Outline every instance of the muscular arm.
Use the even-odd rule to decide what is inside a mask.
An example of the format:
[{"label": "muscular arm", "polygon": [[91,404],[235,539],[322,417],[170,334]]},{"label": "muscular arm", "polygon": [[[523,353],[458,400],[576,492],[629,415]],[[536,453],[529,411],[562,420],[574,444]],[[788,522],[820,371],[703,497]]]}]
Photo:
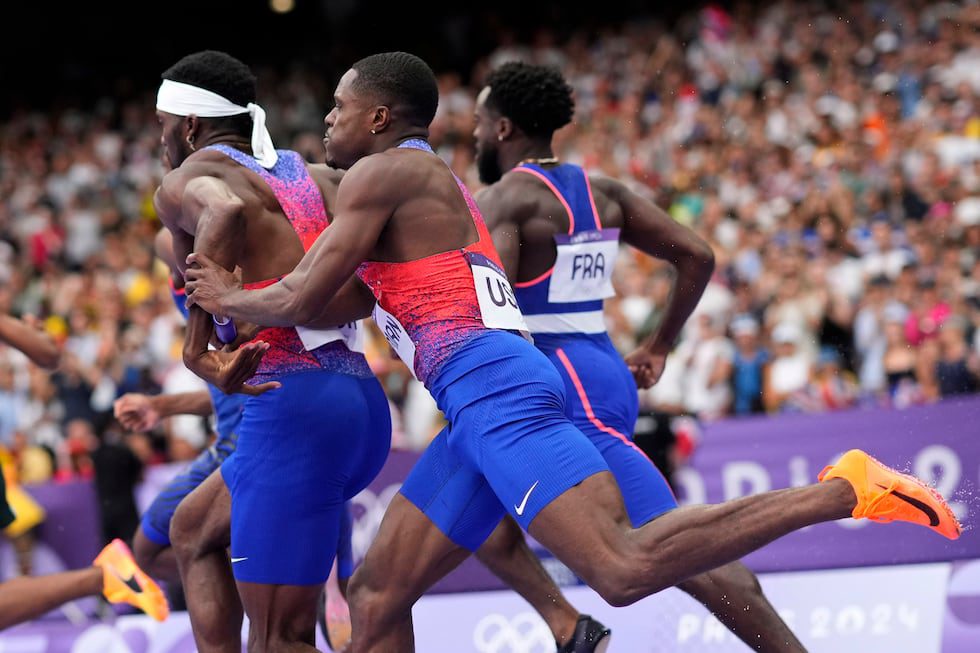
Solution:
[{"label": "muscular arm", "polygon": [[[244,246],[244,203],[225,183],[215,178],[205,177],[195,177],[187,182],[181,197],[180,215],[186,220],[192,220],[194,229],[193,246],[196,251],[201,251],[227,270],[231,270],[240,257]],[[190,307],[183,353],[184,362],[187,367],[205,379],[213,378],[214,356],[208,349],[214,324],[209,314],[199,308]],[[189,239],[176,237],[185,230],[175,231],[168,221],[167,225],[175,236],[173,242],[175,258],[179,262],[188,252],[181,252]]]},{"label": "muscular arm", "polygon": [[50,369],[56,368],[60,361],[61,353],[57,345],[52,338],[32,325],[13,317],[3,314],[0,318],[0,340],[21,351],[32,361],[43,368]]},{"label": "muscular arm", "polygon": [[643,345],[650,353],[663,354],[669,352],[688,317],[697,305],[714,270],[714,255],[708,244],[691,230],[679,224],[658,207],[629,190],[622,183],[611,180],[596,180],[597,184],[619,204],[624,215],[623,240],[646,254],[665,260],[672,264],[677,270],[677,280],[669,298],[667,307],[659,328]]},{"label": "muscular arm", "polygon": [[210,395],[205,389],[201,391],[150,396],[138,393],[127,393],[114,402],[114,415],[126,428],[135,431],[145,431],[156,427],[161,419],[175,415],[188,414],[206,417],[214,413]]},{"label": "muscular arm", "polygon": [[[347,172],[339,186],[334,221],[317,239],[294,270],[277,283],[263,289],[246,291],[236,290],[214,299],[216,308],[223,314],[268,326],[308,325],[322,318],[324,305],[330,302],[353,274],[360,263],[369,257],[397,202],[392,197],[392,192],[400,192],[397,166],[391,166],[379,155],[361,161]],[[188,271],[190,298],[195,301],[195,271]],[[201,263],[196,251],[187,261]]]},{"label": "muscular arm", "polygon": [[369,288],[360,281],[356,276],[352,276],[330,300],[324,304],[318,316],[302,324],[314,328],[331,328],[371,316],[375,303],[375,299]]},{"label": "muscular arm", "polygon": [[[179,267],[192,247],[205,253],[226,270],[231,270],[243,253],[245,229],[243,211],[244,202],[222,181],[214,177],[193,177],[184,183],[179,177],[175,179],[170,174],[155,197],[158,214],[172,235],[174,261]],[[275,387],[268,384],[260,386],[247,386],[243,382],[252,376],[265,346],[244,346],[237,357],[223,357],[217,352],[207,350],[214,326],[210,315],[199,307],[190,307],[183,352],[185,366],[203,379],[227,392],[245,391],[251,394]]]},{"label": "muscular arm", "polygon": [[209,416],[214,412],[210,394],[207,390],[182,393],[156,395],[149,398],[151,407],[158,412],[161,418],[177,415],[187,414],[205,417]]},{"label": "muscular arm", "polygon": [[520,212],[509,200],[514,195],[500,191],[502,181],[496,185],[482,189],[474,197],[482,214],[506,273],[512,284],[518,280],[520,254]]}]

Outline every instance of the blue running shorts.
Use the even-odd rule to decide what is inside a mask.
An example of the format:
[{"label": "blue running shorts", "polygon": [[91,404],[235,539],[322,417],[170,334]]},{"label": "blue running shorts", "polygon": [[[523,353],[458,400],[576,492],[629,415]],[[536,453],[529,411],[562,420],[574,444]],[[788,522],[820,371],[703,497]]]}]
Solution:
[{"label": "blue running shorts", "polygon": [[324,583],[330,572],[338,542],[345,502],[367,486],[380,470],[389,452],[391,425],[388,402],[376,378],[309,369],[280,376],[281,388],[247,399],[239,432],[238,449],[222,466],[221,472],[231,496],[231,555],[235,579],[245,582],[301,586]]},{"label": "blue running shorts", "polygon": [[573,424],[586,435],[606,461],[620,488],[632,526],[638,527],[677,507],[677,502],[664,476],[650,460],[632,441],[638,414],[638,396],[634,378],[606,334],[586,335],[535,335],[535,344],[551,361],[563,379],[567,395],[566,414]]},{"label": "blue running shorts", "polygon": [[542,353],[520,336],[506,331],[489,331],[472,338],[448,359],[429,388],[449,424],[428,447],[402,487],[402,494],[428,516],[438,528],[459,545],[474,551],[489,535],[508,511],[525,530],[534,518],[551,501],[590,476],[610,469],[594,445],[565,417],[565,385],[557,370]]}]

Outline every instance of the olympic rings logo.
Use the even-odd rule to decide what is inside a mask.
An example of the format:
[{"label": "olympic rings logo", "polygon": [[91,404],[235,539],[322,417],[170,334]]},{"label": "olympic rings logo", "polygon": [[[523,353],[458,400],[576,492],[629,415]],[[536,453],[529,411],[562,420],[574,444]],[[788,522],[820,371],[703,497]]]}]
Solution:
[{"label": "olympic rings logo", "polygon": [[509,619],[504,615],[497,613],[487,615],[478,622],[473,632],[473,641],[479,653],[549,653],[555,649],[554,637],[545,622],[536,613],[524,612]]},{"label": "olympic rings logo", "polygon": [[354,519],[352,527],[352,550],[355,563],[363,560],[368,548],[377,535],[380,525],[388,506],[401,487],[401,482],[385,486],[377,495],[369,487],[363,490],[351,500],[354,511]]}]

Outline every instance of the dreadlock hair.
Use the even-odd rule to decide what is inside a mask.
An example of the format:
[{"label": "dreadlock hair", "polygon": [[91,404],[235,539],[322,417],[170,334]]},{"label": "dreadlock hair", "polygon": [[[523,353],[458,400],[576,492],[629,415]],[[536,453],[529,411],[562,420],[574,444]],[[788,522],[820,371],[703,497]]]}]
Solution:
[{"label": "dreadlock hair", "polygon": [[550,138],[554,132],[571,121],[574,111],[571,86],[567,83],[557,68],[528,64],[520,62],[509,62],[492,71],[487,78],[486,85],[491,89],[485,104],[509,119],[527,135],[536,138]]},{"label": "dreadlock hair", "polygon": [[420,57],[404,52],[387,52],[368,56],[354,63],[352,67],[358,74],[353,86],[359,90],[366,89],[375,94],[379,101],[387,104],[392,108],[396,107],[412,126],[428,127],[435,115],[438,104],[438,88],[436,78],[432,70]]},{"label": "dreadlock hair", "polygon": [[[215,93],[240,106],[255,102],[257,79],[246,64],[234,57],[221,51],[205,50],[185,56],[161,74],[162,79],[192,85]],[[213,118],[205,118],[217,125],[247,136],[251,134],[252,120],[247,113],[233,116]]]}]

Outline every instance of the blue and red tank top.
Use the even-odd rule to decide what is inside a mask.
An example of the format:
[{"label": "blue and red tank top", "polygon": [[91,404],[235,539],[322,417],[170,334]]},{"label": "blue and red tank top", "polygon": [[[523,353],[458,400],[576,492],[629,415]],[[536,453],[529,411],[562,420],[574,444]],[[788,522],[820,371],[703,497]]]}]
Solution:
[{"label": "blue and red tank top", "polygon": [[[293,372],[319,369],[360,376],[372,374],[363,355],[363,330],[360,324],[351,323],[335,329],[307,329],[303,327],[275,327],[262,329],[253,340],[266,341],[270,345],[252,381],[259,382]],[[303,159],[298,153],[287,150],[277,150],[279,157],[275,166],[267,170],[250,155],[229,146],[218,144],[205,148],[219,151],[244,167],[259,175],[272,191],[282,210],[306,251],[330,222],[319,187],[312,178]],[[245,284],[245,289],[256,289],[269,286],[281,280],[277,278]]]},{"label": "blue and red tank top", "polygon": [[619,228],[603,228],[596,207],[587,173],[579,166],[567,164],[546,168],[530,163],[524,163],[514,168],[513,172],[534,176],[554,194],[566,211],[569,225],[567,233],[555,235],[556,251],[555,263],[549,270],[532,280],[514,284],[516,297],[536,344],[552,340],[556,336],[606,334],[603,306],[604,299],[615,294],[612,279],[619,243]]},{"label": "blue and red tank top", "polygon": [[[386,339],[419,380],[428,386],[448,359],[470,339],[490,329],[527,331],[514,294],[479,210],[462,181],[455,178],[478,233],[477,241],[464,247],[405,262],[366,261],[359,266],[358,275],[372,291],[377,301],[373,316]],[[427,142],[420,139],[410,139],[398,147],[424,151],[436,156]]]}]

